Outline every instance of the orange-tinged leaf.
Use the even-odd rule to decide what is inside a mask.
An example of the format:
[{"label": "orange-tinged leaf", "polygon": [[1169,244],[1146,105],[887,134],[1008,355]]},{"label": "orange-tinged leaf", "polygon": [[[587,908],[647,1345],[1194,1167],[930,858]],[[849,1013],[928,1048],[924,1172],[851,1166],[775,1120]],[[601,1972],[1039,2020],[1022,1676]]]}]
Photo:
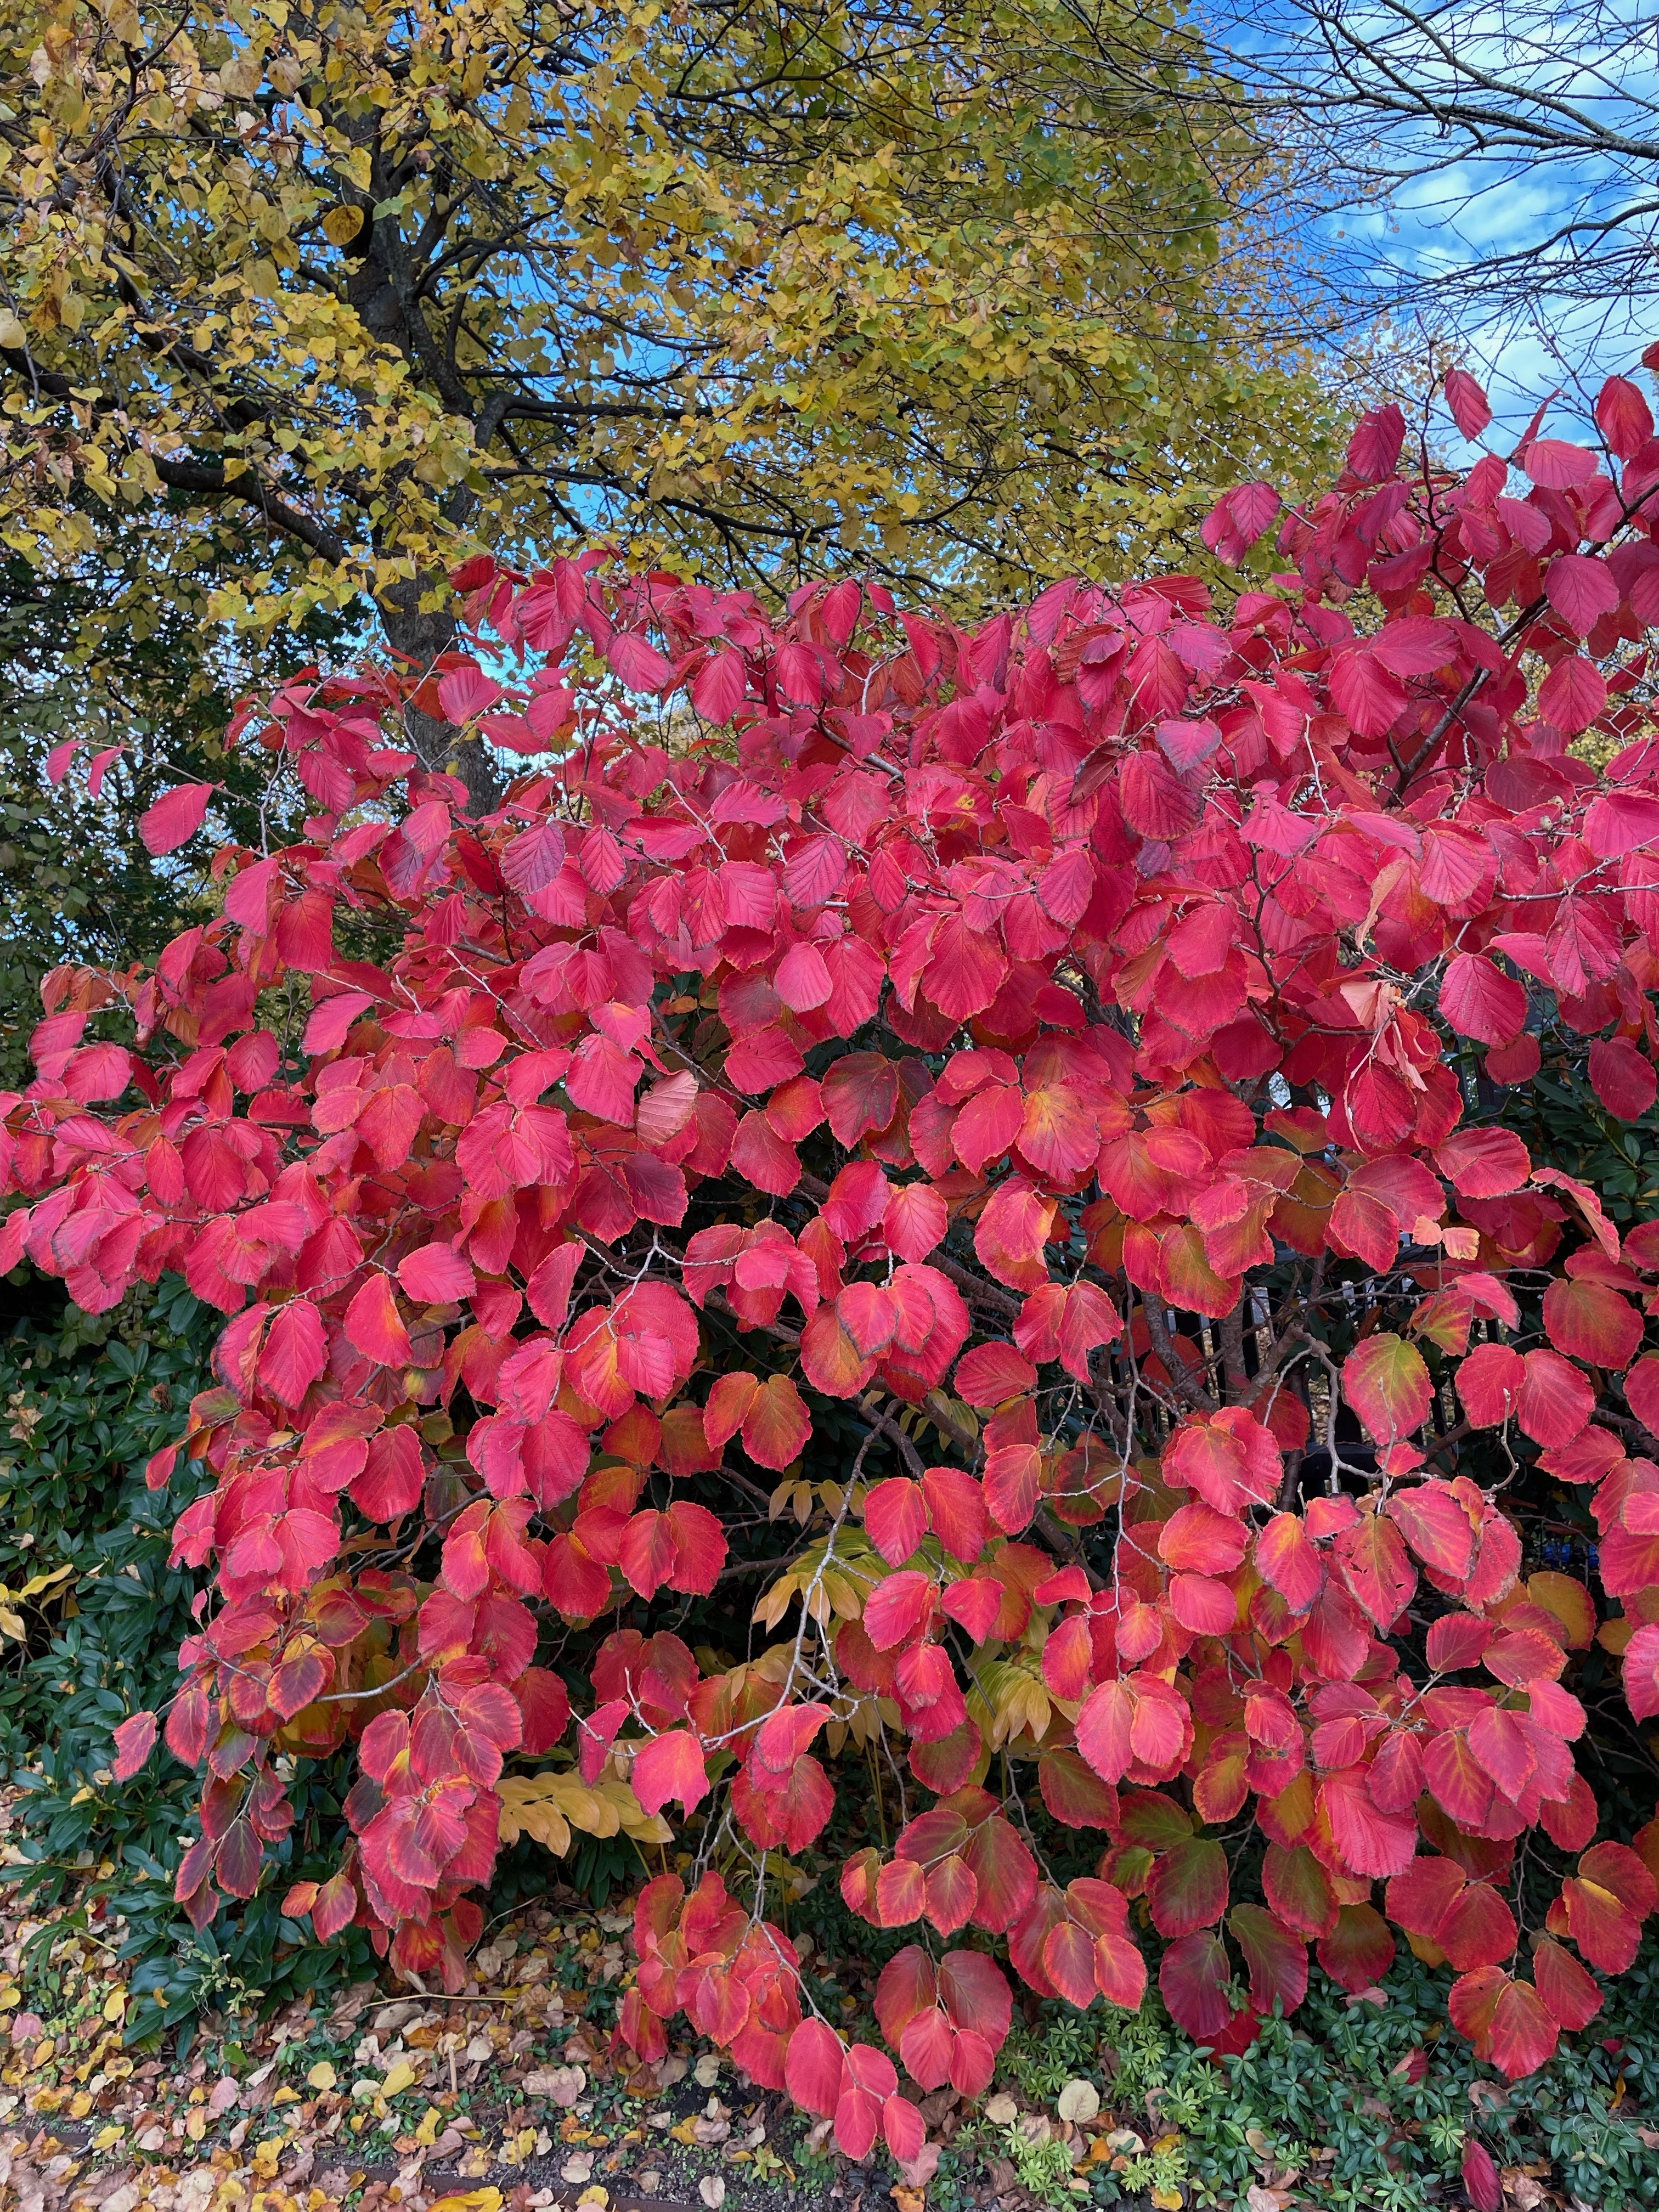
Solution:
[{"label": "orange-tinged leaf", "polygon": [[792,1377],[780,1375],[769,1377],[757,1391],[744,1416],[741,1431],[744,1451],[758,1465],[777,1472],[787,1468],[801,1455],[811,1433],[811,1418]]},{"label": "orange-tinged leaf", "polygon": [[1307,1845],[1285,1846],[1271,1842],[1263,1857],[1262,1887],[1269,1906],[1282,1923],[1306,1936],[1317,1937],[1329,1936],[1337,1927],[1339,1905],[1325,1870]]},{"label": "orange-tinged leaf", "polygon": [[1533,1957],[1534,1982],[1545,2008],[1561,2027],[1575,2032],[1587,2026],[1601,2009],[1603,2001],[1601,1990],[1588,1971],[1560,1945],[1547,1939],[1536,1942]]},{"label": "orange-tinged leaf", "polygon": [[344,1330],[352,1345],[367,1358],[383,1366],[408,1365],[411,1357],[410,1340],[398,1310],[396,1298],[388,1279],[379,1273],[371,1275],[352,1298],[344,1314]]},{"label": "orange-tinged leaf", "polygon": [[1637,1309],[1611,1286],[1585,1279],[1559,1278],[1549,1285],[1543,1300],[1543,1323],[1550,1344],[1565,1354],[1606,1367],[1622,1370],[1631,1362],[1642,1341],[1644,1322]]},{"label": "orange-tinged leaf", "polygon": [[1408,1545],[1424,1564],[1458,1581],[1468,1575],[1474,1556],[1475,1532],[1466,1508],[1448,1485],[1437,1480],[1391,1493],[1385,1510],[1403,1534]]},{"label": "orange-tinged leaf", "polygon": [[1322,1556],[1309,1539],[1299,1515],[1286,1512],[1276,1515],[1257,1535],[1255,1551],[1255,1565],[1266,1582],[1280,1594],[1292,1613],[1304,1612],[1314,1601],[1324,1584],[1325,1571]]},{"label": "orange-tinged leaf", "polygon": [[1388,1443],[1414,1431],[1426,1418],[1433,1395],[1428,1370],[1420,1353],[1407,1340],[1385,1331],[1364,1340],[1345,1360],[1342,1373],[1345,1394],[1370,1434],[1380,1443]]}]

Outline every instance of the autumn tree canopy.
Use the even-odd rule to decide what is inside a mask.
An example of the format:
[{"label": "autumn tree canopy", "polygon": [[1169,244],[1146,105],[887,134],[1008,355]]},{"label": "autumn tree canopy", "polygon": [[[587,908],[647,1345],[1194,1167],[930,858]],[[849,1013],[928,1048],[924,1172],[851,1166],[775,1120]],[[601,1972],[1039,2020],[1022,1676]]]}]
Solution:
[{"label": "autumn tree canopy", "polygon": [[[451,633],[418,611],[471,538],[507,556],[620,531],[637,551],[744,582],[852,566],[984,591],[1168,552],[1216,485],[1292,459],[1318,440],[1314,389],[1258,352],[1262,240],[1225,251],[1224,227],[1264,175],[1173,9],[1018,4],[553,6],[474,0],[458,5],[153,7],[58,0],[13,11],[0,155],[0,298],[9,542],[44,562],[96,562],[105,515],[125,514],[166,542],[166,568],[205,611],[260,626],[314,605],[378,600],[394,645],[427,662]],[[431,758],[453,738],[416,724]]]}]

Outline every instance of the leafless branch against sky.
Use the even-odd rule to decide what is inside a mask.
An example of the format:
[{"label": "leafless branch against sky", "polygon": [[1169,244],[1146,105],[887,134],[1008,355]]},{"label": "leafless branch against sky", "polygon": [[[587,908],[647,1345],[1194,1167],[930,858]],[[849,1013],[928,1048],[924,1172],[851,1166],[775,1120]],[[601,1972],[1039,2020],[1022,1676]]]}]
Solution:
[{"label": "leafless branch against sky", "polygon": [[1263,131],[1292,155],[1322,212],[1325,251],[1316,258],[1315,281],[1335,288],[1346,326],[1358,331],[1382,313],[1409,319],[1544,388],[1593,359],[1613,367],[1659,334],[1659,16],[1634,0],[1285,0],[1266,15],[1238,0],[1225,0],[1207,15],[1212,36],[1248,88]]}]

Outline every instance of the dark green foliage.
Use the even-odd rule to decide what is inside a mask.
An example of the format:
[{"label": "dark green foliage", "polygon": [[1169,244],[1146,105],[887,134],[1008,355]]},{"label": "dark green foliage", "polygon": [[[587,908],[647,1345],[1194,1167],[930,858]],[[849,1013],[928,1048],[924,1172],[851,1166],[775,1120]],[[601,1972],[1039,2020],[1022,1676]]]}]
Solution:
[{"label": "dark green foliage", "polygon": [[[1659,2098],[1659,1951],[1650,1942],[1628,1974],[1609,1981],[1607,2009],[1583,2035],[1567,2037],[1547,2067],[1513,2085],[1479,2062],[1446,2022],[1449,1969],[1430,1970],[1403,1952],[1385,1980],[1386,2004],[1349,2000],[1318,1972],[1294,2021],[1268,2022],[1255,2046],[1240,2057],[1212,2062],[1176,2034],[1165,2040],[1138,2021],[1121,2040],[1114,2100],[1152,2097],[1158,2125],[1182,2135],[1188,2181],[1203,2203],[1232,2205],[1258,2176],[1261,2158],[1302,2169],[1298,2196],[1332,2212],[1415,2212],[1432,2180],[1452,2181],[1470,2134],[1483,2142],[1501,2167],[1553,2163],[1567,2191],[1603,2212],[1659,2203],[1659,2157],[1641,2141],[1639,2121],[1618,2111],[1624,2102],[1650,2114]],[[1419,2082],[1403,2069],[1420,2050],[1428,2062]]]},{"label": "dark green foliage", "polygon": [[1595,1188],[1608,1216],[1624,1230],[1659,1212],[1659,1104],[1632,1124],[1608,1115],[1590,1085],[1582,1038],[1552,1054],[1547,1033],[1545,1062],[1532,1084],[1498,1093],[1497,1110],[1478,1114],[1476,1120],[1497,1119],[1524,1138],[1534,1159],[1559,1168]]},{"label": "dark green foliage", "polygon": [[[0,1089],[18,1088],[28,1079],[27,1039],[40,1014],[40,980],[57,964],[70,963],[120,969],[154,959],[173,934],[216,910],[217,896],[184,855],[158,866],[142,844],[138,818],[163,790],[182,781],[211,780],[224,786],[210,819],[247,842],[258,841],[261,780],[257,763],[222,740],[240,693],[270,684],[346,638],[349,623],[312,617],[300,634],[284,633],[253,649],[204,617],[210,577],[158,579],[143,596],[149,628],[107,637],[96,626],[100,611],[135,579],[91,573],[46,581],[18,556],[0,553],[0,887],[7,917],[0,949]],[[46,775],[51,749],[69,738],[82,740],[76,768],[55,787]],[[87,765],[103,749],[125,747],[108,769],[97,800],[88,795]],[[117,538],[109,551],[114,564],[139,556]]]},{"label": "dark green foliage", "polygon": [[319,1826],[331,1828],[339,1816],[326,1767],[311,1765],[295,1792],[300,1820],[258,1897],[235,1917],[197,1936],[172,1899],[173,1876],[198,1793],[198,1778],[162,1751],[119,1790],[108,1784],[112,1727],[138,1707],[164,1708],[177,1686],[177,1647],[191,1629],[195,1577],[168,1565],[173,1521],[204,1480],[185,1465],[160,1494],[145,1488],[145,1461],[182,1433],[190,1398],[209,1382],[208,1355],[223,1318],[198,1304],[175,1276],[95,1322],[73,1310],[22,1321],[0,1345],[0,1395],[9,1434],[0,1454],[0,1572],[14,1589],[28,1576],[67,1565],[74,1570],[64,1601],[24,1611],[27,1647],[9,1638],[0,1665],[0,1737],[21,1801],[22,1864],[4,1871],[40,1905],[74,1897],[78,1920],[103,1899],[106,1917],[124,1921],[120,1955],[134,1961],[128,2035],[142,2040],[249,1991],[283,1996],[366,1968],[367,1945],[358,1937],[319,1954],[305,1931],[281,1920],[277,1905]]}]

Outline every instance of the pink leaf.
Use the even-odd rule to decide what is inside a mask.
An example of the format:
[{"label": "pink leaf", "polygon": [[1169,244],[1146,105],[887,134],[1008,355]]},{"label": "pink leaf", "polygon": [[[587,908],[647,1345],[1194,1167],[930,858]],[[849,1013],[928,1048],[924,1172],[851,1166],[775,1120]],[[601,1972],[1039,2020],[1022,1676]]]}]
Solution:
[{"label": "pink leaf", "polygon": [[117,1725],[112,1734],[117,1753],[113,1771],[117,1783],[131,1779],[145,1764],[155,1744],[157,1733],[157,1717],[152,1711],[140,1711]]},{"label": "pink leaf", "polygon": [[670,1799],[679,1801],[688,1815],[709,1791],[702,1747],[688,1730],[678,1729],[658,1736],[637,1750],[629,1772],[633,1790],[643,1810],[654,1816]]},{"label": "pink leaf", "polygon": [[159,858],[184,846],[202,825],[210,800],[218,786],[204,783],[176,786],[152,805],[140,817],[139,831],[146,848]]}]

